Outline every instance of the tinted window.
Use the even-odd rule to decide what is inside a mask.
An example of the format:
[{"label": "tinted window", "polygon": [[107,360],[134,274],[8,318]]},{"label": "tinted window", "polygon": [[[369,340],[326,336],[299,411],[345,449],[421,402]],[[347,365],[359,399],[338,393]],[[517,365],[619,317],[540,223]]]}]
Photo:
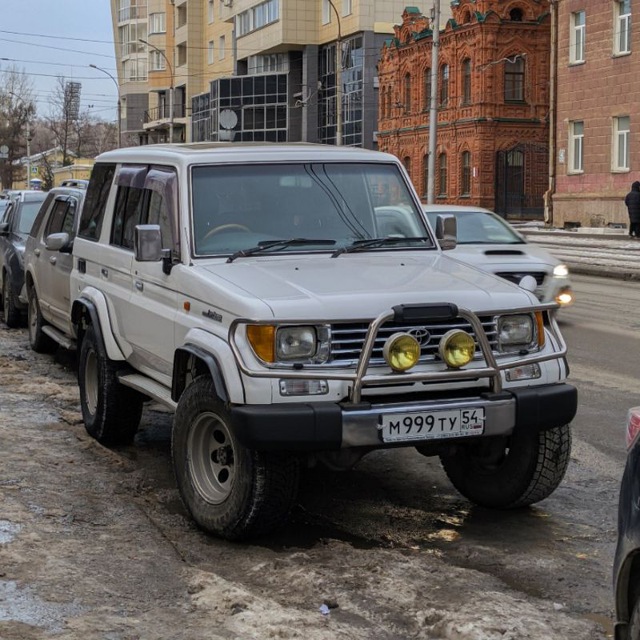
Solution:
[{"label": "tinted window", "polygon": [[120,186],[117,193],[116,202],[111,239],[112,244],[130,249],[134,248],[134,227],[142,222],[142,216],[145,205],[145,200],[150,192],[148,190],[135,187],[126,187]]},{"label": "tinted window", "polygon": [[435,229],[437,215],[455,215],[457,222],[457,244],[519,244],[524,242],[511,228],[508,224],[499,217],[493,214],[480,211],[472,212],[439,211],[426,213],[431,224]]},{"label": "tinted window", "polygon": [[79,227],[78,235],[85,238],[93,240],[97,240],[99,236],[109,193],[115,170],[115,165],[97,163],[92,170],[92,176],[88,187]]},{"label": "tinted window", "polygon": [[53,206],[47,227],[44,235],[47,236],[54,233],[66,232],[71,236],[73,233],[73,221],[77,205],[77,201],[73,198],[68,198],[64,197],[56,200]]}]

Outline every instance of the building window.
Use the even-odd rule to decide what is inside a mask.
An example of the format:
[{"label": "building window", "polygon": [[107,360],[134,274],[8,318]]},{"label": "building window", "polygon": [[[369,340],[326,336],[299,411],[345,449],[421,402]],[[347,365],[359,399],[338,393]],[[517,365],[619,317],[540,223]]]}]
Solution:
[{"label": "building window", "polygon": [[187,3],[184,4],[177,7],[176,27],[179,28],[186,26],[187,22]]},{"label": "building window", "polygon": [[403,164],[409,176],[410,178],[411,176],[411,159],[409,156],[405,156],[403,160]]},{"label": "building window", "polygon": [[224,35],[219,37],[218,54],[218,56],[219,60],[223,60],[225,57],[225,37]]},{"label": "building window", "polygon": [[424,110],[429,110],[431,103],[431,69],[427,68],[424,73]]},{"label": "building window", "polygon": [[617,0],[614,5],[615,14],[614,27],[615,25],[614,42],[614,54],[621,54],[630,53],[631,49],[630,33],[631,25],[631,0]]},{"label": "building window", "polygon": [[471,103],[471,60],[467,58],[463,61],[462,66],[462,102],[465,106]]},{"label": "building window", "polygon": [[613,118],[613,171],[628,171],[630,168],[630,152],[629,148],[630,138],[630,116],[622,116]]},{"label": "building window", "polygon": [[449,92],[449,66],[445,64],[441,66],[440,91],[440,107],[446,107],[448,102]]},{"label": "building window", "polygon": [[423,158],[423,197],[428,195],[429,171],[429,154],[425,154]]},{"label": "building window", "polygon": [[215,16],[215,7],[214,0],[208,0],[208,23],[210,24],[214,22]]},{"label": "building window", "polygon": [[176,49],[177,53],[177,65],[182,66],[187,64],[187,46],[186,42],[177,45]]},{"label": "building window", "polygon": [[351,15],[353,10],[352,7],[352,0],[343,0],[342,3],[342,17],[346,16]]},{"label": "building window", "polygon": [[267,0],[259,4],[236,15],[236,28],[237,36],[240,37],[274,22],[279,19],[279,0]]},{"label": "building window", "polygon": [[150,71],[161,71],[165,70],[166,66],[166,62],[164,57],[161,51],[157,50],[151,50],[149,53],[149,57]]},{"label": "building window", "polygon": [[439,196],[446,196],[447,192],[447,158],[446,153],[441,153],[438,158],[439,184]]},{"label": "building window", "polygon": [[149,19],[149,34],[166,33],[166,14],[163,12],[160,13],[154,13],[150,14]]},{"label": "building window", "polygon": [[504,72],[504,98],[505,102],[520,102],[524,101],[524,83],[525,69],[523,57],[517,57],[513,62],[509,60],[505,61]]},{"label": "building window", "polygon": [[581,121],[570,122],[569,131],[569,173],[582,173],[584,169],[583,163],[584,153],[583,145],[584,141],[584,123]]},{"label": "building window", "polygon": [[577,63],[584,62],[585,58],[586,15],[585,11],[583,10],[571,14],[570,50],[570,63]]},{"label": "building window", "polygon": [[406,113],[411,113],[411,75],[407,73],[404,79],[404,108]]},{"label": "building window", "polygon": [[208,64],[213,64],[215,59],[215,44],[213,40],[212,40],[208,42]]},{"label": "building window", "polygon": [[331,13],[332,9],[329,0],[322,0],[322,24],[325,25],[331,23]]},{"label": "building window", "polygon": [[461,195],[465,196],[469,196],[471,192],[471,155],[469,151],[462,152],[461,163]]},{"label": "building window", "polygon": [[249,56],[247,66],[249,75],[253,75],[263,73],[284,72],[289,71],[288,55],[284,53],[279,53],[277,54],[268,54]]}]

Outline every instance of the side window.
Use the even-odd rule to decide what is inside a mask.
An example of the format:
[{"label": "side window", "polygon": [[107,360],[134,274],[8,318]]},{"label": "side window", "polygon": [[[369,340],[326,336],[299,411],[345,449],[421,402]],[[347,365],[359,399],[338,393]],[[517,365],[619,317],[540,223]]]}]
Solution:
[{"label": "side window", "polygon": [[136,187],[119,186],[116,197],[115,211],[111,236],[111,244],[129,249],[134,249],[134,240],[135,226],[143,221],[143,213],[145,206],[145,201],[148,198],[149,190],[143,189]]},{"label": "side window", "polygon": [[172,242],[171,223],[168,209],[161,194],[155,191],[151,191],[149,201],[148,217],[147,224],[157,224],[161,227],[162,245],[164,249],[172,249]]},{"label": "side window", "polygon": [[61,231],[69,234],[70,237],[73,237],[74,233],[74,220],[78,204],[77,200],[72,197],[69,200]]},{"label": "side window", "polygon": [[49,217],[49,221],[44,232],[44,237],[54,233],[58,233],[62,231],[64,222],[69,206],[69,202],[67,197],[63,196],[55,200]]},{"label": "side window", "polygon": [[107,201],[115,170],[115,164],[97,163],[93,169],[83,209],[78,232],[78,236],[91,240],[97,240],[100,234],[103,219]]},{"label": "side window", "polygon": [[49,219],[49,212],[53,206],[54,200],[54,194],[49,194],[44,202],[41,207],[37,215],[33,225],[31,229],[30,235],[33,237],[37,237],[41,231],[43,223],[45,219]]}]

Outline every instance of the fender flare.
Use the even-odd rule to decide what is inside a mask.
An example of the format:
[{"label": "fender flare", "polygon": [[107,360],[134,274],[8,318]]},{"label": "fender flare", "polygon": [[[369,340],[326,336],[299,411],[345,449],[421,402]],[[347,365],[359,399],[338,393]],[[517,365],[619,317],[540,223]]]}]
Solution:
[{"label": "fender flare", "polygon": [[172,399],[177,402],[186,387],[186,382],[185,382],[189,356],[193,356],[204,362],[207,366],[213,382],[216,393],[219,399],[225,403],[229,401],[229,397],[227,391],[225,382],[220,365],[217,358],[203,349],[192,344],[186,344],[180,348],[175,352],[172,382]]},{"label": "fender flare", "polygon": [[82,292],[81,296],[73,302],[71,314],[73,324],[76,330],[76,335],[79,341],[81,337],[81,319],[85,312],[88,316],[96,334],[100,355],[115,361],[125,361],[126,358],[113,336],[106,301],[103,294],[92,288]]}]

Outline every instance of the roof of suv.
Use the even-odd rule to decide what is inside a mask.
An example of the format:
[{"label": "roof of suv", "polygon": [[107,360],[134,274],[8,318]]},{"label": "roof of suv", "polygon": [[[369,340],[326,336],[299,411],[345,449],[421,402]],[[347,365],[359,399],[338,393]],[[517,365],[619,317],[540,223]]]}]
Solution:
[{"label": "roof of suv", "polygon": [[15,201],[25,202],[32,201],[44,201],[47,196],[47,192],[42,191],[30,190],[17,190],[9,192],[9,199]]}]

